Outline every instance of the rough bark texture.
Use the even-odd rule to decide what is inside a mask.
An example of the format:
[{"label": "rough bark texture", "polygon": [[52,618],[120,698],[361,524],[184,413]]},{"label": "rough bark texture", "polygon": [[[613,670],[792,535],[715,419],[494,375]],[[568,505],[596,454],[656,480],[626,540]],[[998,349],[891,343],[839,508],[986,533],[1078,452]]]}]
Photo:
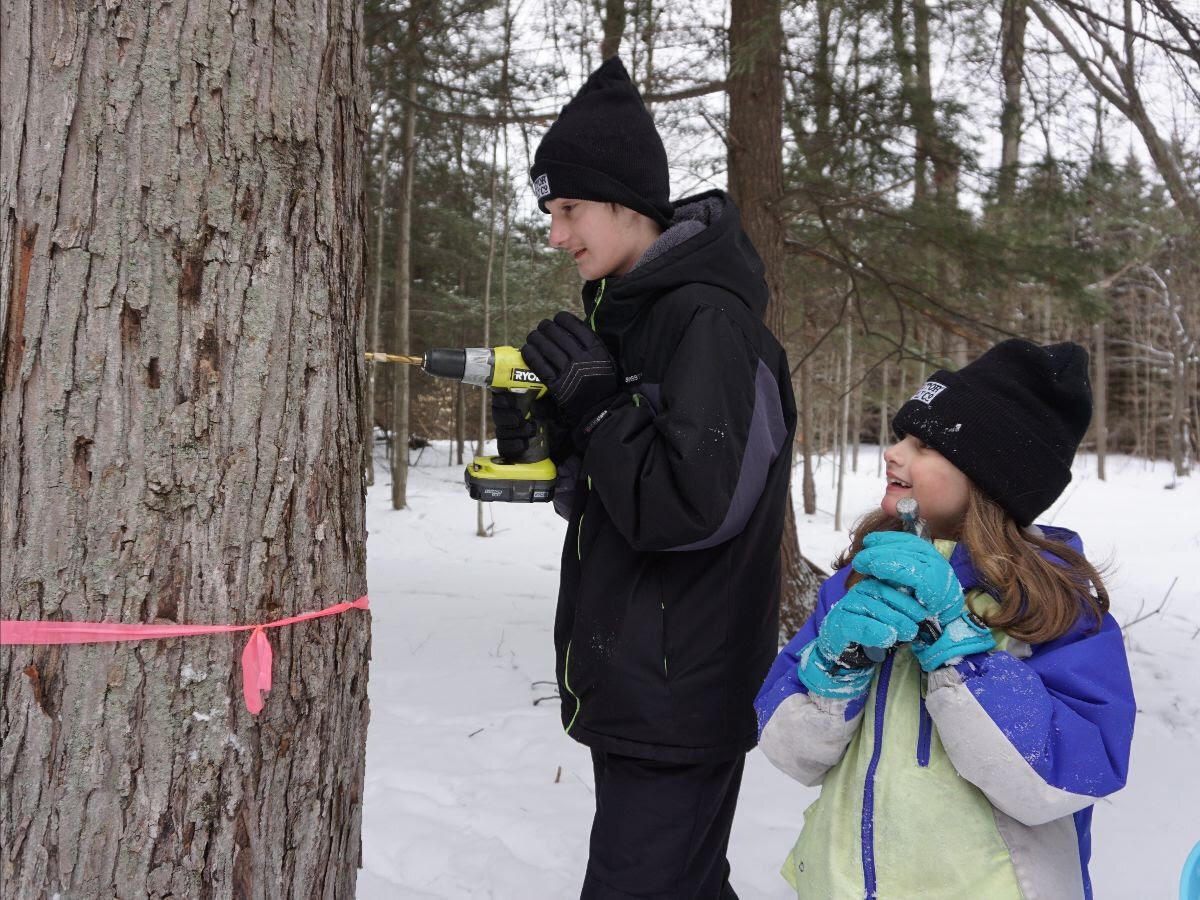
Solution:
[{"label": "rough bark texture", "polygon": [[[746,232],[764,260],[770,297],[766,323],[781,341],[785,340],[786,276],[786,236],[781,207],[783,192],[782,135],[783,74],[780,59],[784,48],[779,0],[734,0],[731,6],[729,96],[729,189],[741,212]],[[781,620],[788,622],[806,617],[815,604],[817,579],[802,559],[797,539],[793,507],[788,500],[781,551]]]},{"label": "rough bark texture", "polygon": [[[362,146],[366,112],[361,60],[361,11],[354,1],[302,2],[286,9],[245,0],[223,3],[52,3],[0,0],[2,147],[0,170],[0,402],[0,613],[4,618],[189,623],[255,623],[351,600],[365,592],[365,553],[361,456]],[[2,651],[0,874],[4,897],[239,898],[353,896],[358,859],[367,705],[368,615],[357,612],[272,631],[275,686],[257,718],[241,705],[238,661],[245,635],[45,648],[7,647]]]}]

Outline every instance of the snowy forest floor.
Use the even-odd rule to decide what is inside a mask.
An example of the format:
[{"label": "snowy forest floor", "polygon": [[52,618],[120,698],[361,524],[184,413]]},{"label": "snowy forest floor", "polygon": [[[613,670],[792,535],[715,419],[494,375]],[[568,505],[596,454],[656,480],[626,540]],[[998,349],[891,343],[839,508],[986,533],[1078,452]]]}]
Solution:
[{"label": "snowy forest floor", "polygon": [[[449,463],[449,445],[440,442],[413,456],[406,510],[392,511],[385,463],[368,497],[368,573],[374,634],[359,898],[366,900],[426,898],[577,898],[585,862],[594,799],[589,751],[562,733],[555,693],[552,630],[564,522],[546,505],[490,504],[483,511],[491,538],[476,537],[476,507],[464,490],[461,465]],[[1168,465],[1110,456],[1107,481],[1098,481],[1094,456],[1080,456],[1066,494],[1039,520],[1079,530],[1092,561],[1107,563],[1113,616],[1124,626],[1139,709],[1128,787],[1098,804],[1094,818],[1092,873],[1096,900],[1176,897],[1180,868],[1200,832],[1200,476],[1173,483]],[[756,751],[749,755],[730,847],[733,885],[744,900],[794,897],[778,873],[816,791],[789,780]],[[818,513],[796,515],[801,545],[807,556],[827,568],[855,518],[876,504],[883,491],[875,447],[863,447],[857,473],[847,473],[842,531],[833,531],[834,465],[824,459],[817,470]]]}]

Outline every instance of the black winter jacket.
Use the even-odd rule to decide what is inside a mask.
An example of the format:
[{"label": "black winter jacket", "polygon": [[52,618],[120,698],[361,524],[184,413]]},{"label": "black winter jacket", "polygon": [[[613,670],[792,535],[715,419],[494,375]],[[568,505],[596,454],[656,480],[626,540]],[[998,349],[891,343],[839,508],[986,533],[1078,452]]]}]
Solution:
[{"label": "black winter jacket", "polygon": [[[628,391],[592,434],[584,455],[563,465],[559,499],[570,502],[555,633],[563,725],[574,738],[594,748],[649,759],[682,762],[720,760],[749,750],[756,743],[755,695],[777,652],[780,542],[790,475],[795,406],[785,353],[762,321],[768,298],[762,263],[741,227],[739,213],[725,194],[714,191],[678,202],[672,226],[628,274],[584,284],[585,314],[614,356]],[[567,483],[575,469],[574,491]]]}]

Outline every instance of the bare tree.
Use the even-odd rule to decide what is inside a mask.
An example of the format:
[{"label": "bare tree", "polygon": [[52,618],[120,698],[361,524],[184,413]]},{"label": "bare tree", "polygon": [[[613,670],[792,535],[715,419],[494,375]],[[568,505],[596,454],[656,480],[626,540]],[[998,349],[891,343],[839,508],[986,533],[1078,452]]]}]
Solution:
[{"label": "bare tree", "polygon": [[[365,556],[361,451],[363,244],[361,164],[366,112],[358,2],[296,3],[285,17],[251,3],[215,11],[195,0],[166,4],[6,4],[0,29],[0,324],[0,601],[3,618],[140,623],[257,623],[315,610],[365,593]],[[366,723],[369,618],[358,612],[274,630],[276,686],[256,719],[236,701],[240,641],[227,635],[141,643],[3,648],[0,724],[0,868],[4,897],[224,898],[351,897],[357,880]]]},{"label": "bare tree", "polygon": [[[1188,177],[1180,146],[1163,137],[1147,106],[1143,81],[1143,55],[1147,45],[1146,33],[1135,20],[1135,3],[1125,0],[1118,18],[1106,16],[1089,5],[1069,0],[1027,0],[1029,8],[1075,64],[1094,90],[1121,113],[1138,131],[1157,170],[1176,205],[1194,227],[1200,227],[1200,197]],[[1195,40],[1200,31],[1180,11],[1177,4],[1159,2],[1136,5],[1139,12],[1157,9],[1170,14],[1166,19],[1183,37]],[[1196,48],[1194,42],[1190,47],[1175,51],[1187,56]]]}]

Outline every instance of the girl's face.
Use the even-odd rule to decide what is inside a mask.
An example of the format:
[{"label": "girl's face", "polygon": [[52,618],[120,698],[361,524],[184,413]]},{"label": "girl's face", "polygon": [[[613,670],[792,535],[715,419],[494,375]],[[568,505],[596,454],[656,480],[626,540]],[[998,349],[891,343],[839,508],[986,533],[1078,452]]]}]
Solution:
[{"label": "girl's face", "polygon": [[597,201],[556,198],[545,203],[551,215],[550,244],[571,254],[583,280],[591,280],[628,273],[657,235],[652,220],[626,207]]},{"label": "girl's face", "polygon": [[910,496],[916,499],[919,505],[919,514],[928,524],[934,538],[956,539],[967,508],[970,483],[968,477],[936,450],[927,446],[913,435],[909,435],[888,448],[883,457],[887,465],[887,486],[880,506],[890,515],[897,516],[896,504],[900,499]]}]

